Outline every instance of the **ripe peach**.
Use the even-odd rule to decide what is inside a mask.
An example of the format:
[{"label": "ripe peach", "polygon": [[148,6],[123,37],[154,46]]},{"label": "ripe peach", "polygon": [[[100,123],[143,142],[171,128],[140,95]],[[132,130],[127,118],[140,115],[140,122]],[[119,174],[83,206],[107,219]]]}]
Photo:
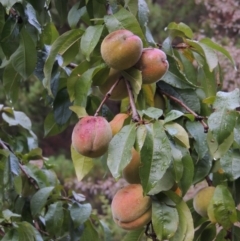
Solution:
[{"label": "ripe peach", "polygon": [[162,50],[155,48],[146,48],[144,49],[143,49],[141,57],[135,66],[136,66],[136,68],[142,71],[142,80],[143,84],[150,84],[156,82],[161,79],[162,76],[167,72],[169,64],[168,63],[166,55]]},{"label": "ripe peach", "polygon": [[137,36],[132,33],[132,32],[127,30],[121,29],[122,30],[117,30],[107,35],[102,42],[101,47],[101,54],[104,61],[111,67],[120,70],[124,70],[129,68],[133,66],[138,61],[140,57],[142,52],[143,46],[142,40]]},{"label": "ripe peach", "polygon": [[81,118],[78,123],[75,126],[72,133],[72,144],[75,150],[79,152],[81,154],[85,156],[94,158],[99,157],[105,153],[107,151],[109,143],[112,137],[112,133],[111,128],[109,124],[105,118],[98,116],[97,117],[91,116]]},{"label": "ripe peach", "polygon": [[[111,68],[107,80],[102,84],[104,85],[99,86],[101,93],[105,95],[111,88],[113,85],[121,75],[121,71]],[[118,83],[118,84],[113,90],[111,94],[110,99],[115,100],[120,100],[127,97],[128,95],[128,93],[126,85],[124,79],[122,78]]]},{"label": "ripe peach", "polygon": [[112,211],[113,218],[115,223],[124,229],[133,230],[142,227],[148,223],[151,219],[151,198],[148,196],[143,196],[143,190],[141,184],[131,184],[119,190],[115,195],[112,201],[111,207]]},{"label": "ripe peach", "polygon": [[208,187],[206,187],[198,191],[196,195],[194,196],[193,203],[194,208],[196,212],[200,215],[204,217],[208,217],[208,208],[211,200],[214,194],[215,188],[216,187],[210,186]]},{"label": "ripe peach", "polygon": [[112,120],[112,121],[109,122],[110,125],[112,130],[112,134],[114,135],[116,134],[122,129],[125,119],[129,117],[129,115],[125,113],[120,113],[116,115]]},{"label": "ripe peach", "polygon": [[131,152],[132,154],[132,158],[130,162],[123,170],[122,175],[123,173],[123,177],[128,183],[135,184],[140,184],[141,182],[139,174],[139,168],[141,164],[140,159],[140,155],[133,147]]}]

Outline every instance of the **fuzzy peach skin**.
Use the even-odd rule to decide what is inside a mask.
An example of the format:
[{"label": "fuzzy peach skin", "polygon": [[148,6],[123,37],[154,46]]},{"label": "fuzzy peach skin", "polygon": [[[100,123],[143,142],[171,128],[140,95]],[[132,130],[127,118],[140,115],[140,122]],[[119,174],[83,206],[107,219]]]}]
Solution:
[{"label": "fuzzy peach skin", "polygon": [[143,46],[142,40],[136,35],[135,35],[130,31],[123,29],[119,30],[117,30],[107,35],[103,40],[101,46],[101,54],[103,59],[107,64],[109,66],[115,69],[122,70],[128,69],[129,68],[133,66],[138,61],[140,57],[142,52]]},{"label": "fuzzy peach skin", "polygon": [[130,116],[129,115],[125,113],[120,113],[116,115],[109,123],[111,127],[112,131],[113,136],[114,135],[118,133],[122,128],[125,120],[126,119]]},{"label": "fuzzy peach skin", "polygon": [[162,78],[163,76],[167,71],[169,66],[166,55],[162,50],[155,48],[147,48],[143,49],[142,54],[139,60],[135,66],[135,67],[141,71],[142,71],[142,80],[143,84],[150,84],[156,82]]},{"label": "fuzzy peach skin", "polygon": [[126,230],[134,230],[144,226],[151,221],[152,211],[151,206],[142,216],[133,221],[129,222],[121,222],[120,220],[114,219],[114,222],[120,227]]},{"label": "fuzzy peach skin", "polygon": [[[121,76],[121,71],[111,68],[107,79],[99,88],[101,92],[101,93],[105,95],[111,88],[114,84]],[[121,79],[113,90],[110,97],[109,98],[113,100],[120,100],[126,98],[128,95],[127,87],[126,86],[125,81],[122,77]]]},{"label": "fuzzy peach skin", "polygon": [[143,226],[148,223],[151,219],[151,199],[147,196],[143,196],[143,192],[141,184],[131,184],[119,190],[115,195],[112,201],[111,207],[112,211],[113,219],[120,227],[130,230],[138,228]]},{"label": "fuzzy peach skin", "polygon": [[105,118],[101,117],[88,116],[81,119],[78,122],[75,126],[72,133],[72,144],[74,149],[81,154],[88,157],[94,158],[99,157],[105,153],[107,151],[110,140],[111,142],[112,135],[112,131],[110,125]]}]

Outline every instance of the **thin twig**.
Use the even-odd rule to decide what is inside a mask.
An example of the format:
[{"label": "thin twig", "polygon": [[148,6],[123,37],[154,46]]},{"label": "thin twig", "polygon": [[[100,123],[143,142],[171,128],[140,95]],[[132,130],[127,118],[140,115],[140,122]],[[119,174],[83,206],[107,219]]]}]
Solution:
[{"label": "thin twig", "polygon": [[50,236],[49,233],[46,232],[42,230],[41,229],[39,225],[37,220],[34,220],[34,227],[41,233],[47,236]]},{"label": "thin twig", "polygon": [[205,117],[201,116],[200,116],[192,110],[180,100],[177,98],[169,94],[162,90],[158,87],[157,86],[157,91],[166,96],[170,99],[177,103],[185,109],[194,116],[195,120],[200,122],[203,125],[204,129],[204,133],[207,133],[209,128],[207,124],[204,121]]},{"label": "thin twig", "polygon": [[135,122],[140,122],[140,118],[138,113],[136,107],[134,100],[134,99],[131,86],[128,80],[125,79],[125,82],[127,89],[130,102],[130,104],[132,111],[132,120]]},{"label": "thin twig", "polygon": [[123,77],[120,77],[112,86],[108,92],[107,92],[99,106],[94,115],[94,116],[98,116],[101,109],[104,104],[111,96],[112,92],[116,86],[117,86],[121,79],[122,81]]},{"label": "thin twig", "polygon": [[[172,45],[172,48],[177,49],[186,49],[191,47],[191,46],[185,43],[180,43],[176,45]],[[162,48],[162,44],[158,43],[157,46],[161,49]]]},{"label": "thin twig", "polygon": [[212,186],[212,180],[208,177],[210,176],[206,176],[205,179],[208,184],[208,186]]},{"label": "thin twig", "polygon": [[19,166],[23,174],[27,177],[29,182],[31,183],[36,190],[39,190],[40,189],[38,185],[34,179],[26,173],[26,172],[23,167],[24,166],[19,163]]}]

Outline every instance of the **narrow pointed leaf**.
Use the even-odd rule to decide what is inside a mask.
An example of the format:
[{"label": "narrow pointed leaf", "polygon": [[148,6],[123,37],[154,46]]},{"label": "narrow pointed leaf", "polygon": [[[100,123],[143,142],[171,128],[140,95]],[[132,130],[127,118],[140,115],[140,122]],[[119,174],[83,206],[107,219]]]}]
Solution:
[{"label": "narrow pointed leaf", "polygon": [[120,130],[120,132],[115,135],[109,144],[107,162],[108,166],[114,178],[118,179],[121,175],[122,170],[127,166],[131,159],[131,150],[135,141],[136,133],[136,128],[134,124],[129,125],[125,126]]},{"label": "narrow pointed leaf", "polygon": [[14,68],[24,79],[27,79],[33,72],[36,66],[37,59],[36,48],[34,42],[29,34],[25,28],[23,27],[20,33],[20,44],[18,48],[15,53],[11,56],[11,61]]},{"label": "narrow pointed leaf", "polygon": [[71,145],[71,155],[73,162],[76,174],[78,181],[81,181],[89,172],[92,168],[93,167],[93,163],[92,158],[86,157],[77,152]]}]

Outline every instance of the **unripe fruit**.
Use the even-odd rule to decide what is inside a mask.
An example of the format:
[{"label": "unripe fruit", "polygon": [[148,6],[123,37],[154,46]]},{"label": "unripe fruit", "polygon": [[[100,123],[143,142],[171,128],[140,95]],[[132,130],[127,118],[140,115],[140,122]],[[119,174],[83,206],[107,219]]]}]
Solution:
[{"label": "unripe fruit", "polygon": [[141,164],[140,157],[140,155],[133,147],[131,152],[132,154],[132,158],[130,162],[123,170],[122,175],[123,173],[123,177],[128,183],[135,184],[140,184],[141,182],[141,180],[139,174],[139,168]]},{"label": "unripe fruit", "polygon": [[[104,85],[99,86],[101,93],[105,95],[111,88],[114,84],[120,77],[121,75],[121,71],[111,68],[107,80],[102,84]],[[127,97],[128,95],[128,93],[126,85],[124,79],[122,78],[118,83],[113,90],[111,94],[110,99],[115,100],[120,100]]]},{"label": "unripe fruit", "polygon": [[112,137],[112,133],[111,128],[109,124],[105,118],[101,117],[88,116],[81,119],[78,122],[75,126],[73,130],[72,137],[72,144],[75,150],[81,154],[88,157],[94,158],[102,156],[107,150]]},{"label": "unripe fruit", "polygon": [[111,207],[112,211],[113,218],[115,223],[124,229],[133,230],[142,227],[148,223],[151,219],[151,199],[147,196],[143,197],[143,190],[141,184],[131,184],[119,190],[115,195],[112,201]]},{"label": "unripe fruit", "polygon": [[112,121],[109,122],[110,125],[112,130],[112,134],[114,135],[116,134],[122,129],[125,119],[129,117],[129,115],[125,113],[120,113],[116,115],[112,120]]},{"label": "unripe fruit", "polygon": [[208,207],[213,196],[215,189],[215,187],[211,186],[207,187],[206,187],[198,191],[196,195],[194,197],[193,202],[193,206],[196,212],[203,217],[208,217]]},{"label": "unripe fruit", "polygon": [[143,47],[143,44],[140,38],[131,32],[127,30],[121,29],[123,30],[118,30],[111,33],[106,36],[102,42],[101,47],[101,54],[104,61],[111,67],[115,69],[122,70],[128,69],[129,68],[133,66],[139,59],[141,55]]},{"label": "unripe fruit", "polygon": [[168,63],[166,55],[162,50],[155,48],[144,48],[141,56],[139,60],[135,66],[137,66],[135,67],[141,71],[142,71],[142,80],[143,84],[150,84],[158,81],[167,72],[169,64]]}]

